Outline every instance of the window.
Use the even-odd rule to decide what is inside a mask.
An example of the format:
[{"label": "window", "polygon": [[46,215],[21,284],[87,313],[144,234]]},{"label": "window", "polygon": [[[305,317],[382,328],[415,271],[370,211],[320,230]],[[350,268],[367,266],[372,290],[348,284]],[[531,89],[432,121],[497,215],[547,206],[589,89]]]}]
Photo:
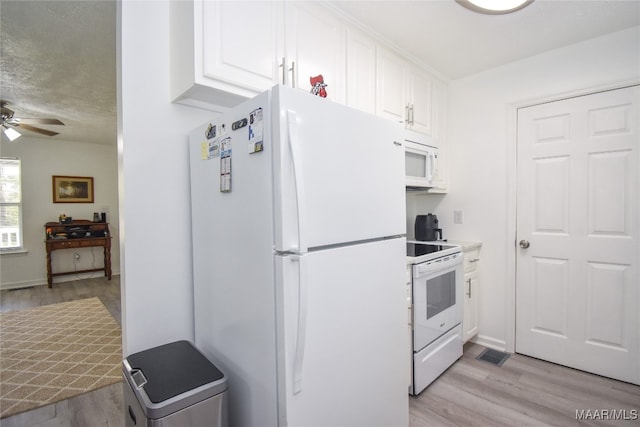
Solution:
[{"label": "window", "polygon": [[0,250],[6,251],[22,249],[22,217],[21,194],[21,163],[19,159],[11,158],[0,158]]}]

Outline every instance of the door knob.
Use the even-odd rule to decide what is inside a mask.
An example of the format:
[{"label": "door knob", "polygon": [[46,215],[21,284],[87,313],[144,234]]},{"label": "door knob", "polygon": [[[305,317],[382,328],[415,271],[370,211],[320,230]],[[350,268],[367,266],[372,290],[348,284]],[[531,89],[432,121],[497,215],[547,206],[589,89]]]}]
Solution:
[{"label": "door knob", "polygon": [[519,245],[521,248],[525,249],[529,248],[530,244],[529,241],[525,240],[520,240]]}]

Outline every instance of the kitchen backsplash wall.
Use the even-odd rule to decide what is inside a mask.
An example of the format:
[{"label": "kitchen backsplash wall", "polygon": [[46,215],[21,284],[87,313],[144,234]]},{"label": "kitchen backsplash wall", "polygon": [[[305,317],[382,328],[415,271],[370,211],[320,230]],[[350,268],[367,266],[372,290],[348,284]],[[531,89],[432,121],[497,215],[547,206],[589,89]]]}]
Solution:
[{"label": "kitchen backsplash wall", "polygon": [[425,214],[432,213],[438,216],[439,223],[443,229],[443,235],[445,239],[449,238],[448,234],[452,223],[448,217],[453,215],[442,210],[440,206],[443,200],[448,195],[444,194],[430,194],[422,192],[410,192],[406,192],[406,208],[407,216],[406,220],[407,228],[407,239],[411,240],[415,239],[415,234],[414,229],[416,216]]}]

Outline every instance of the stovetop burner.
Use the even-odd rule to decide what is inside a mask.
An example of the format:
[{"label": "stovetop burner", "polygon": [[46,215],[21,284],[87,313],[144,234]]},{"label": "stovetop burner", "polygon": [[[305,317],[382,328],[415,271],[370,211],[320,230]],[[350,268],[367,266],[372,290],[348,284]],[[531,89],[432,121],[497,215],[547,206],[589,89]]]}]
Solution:
[{"label": "stovetop burner", "polygon": [[454,249],[458,246],[449,244],[437,242],[407,242],[407,256],[413,257],[417,257],[428,254],[431,254],[450,249]]}]

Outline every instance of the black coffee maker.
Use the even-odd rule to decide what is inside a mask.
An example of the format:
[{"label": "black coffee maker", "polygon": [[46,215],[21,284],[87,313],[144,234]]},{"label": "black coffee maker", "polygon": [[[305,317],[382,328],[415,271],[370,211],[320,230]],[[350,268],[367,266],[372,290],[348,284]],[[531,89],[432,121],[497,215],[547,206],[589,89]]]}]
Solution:
[{"label": "black coffee maker", "polygon": [[419,241],[434,241],[443,239],[442,233],[442,229],[438,227],[438,220],[436,215],[430,213],[426,215],[417,215],[415,222],[415,239]]}]

